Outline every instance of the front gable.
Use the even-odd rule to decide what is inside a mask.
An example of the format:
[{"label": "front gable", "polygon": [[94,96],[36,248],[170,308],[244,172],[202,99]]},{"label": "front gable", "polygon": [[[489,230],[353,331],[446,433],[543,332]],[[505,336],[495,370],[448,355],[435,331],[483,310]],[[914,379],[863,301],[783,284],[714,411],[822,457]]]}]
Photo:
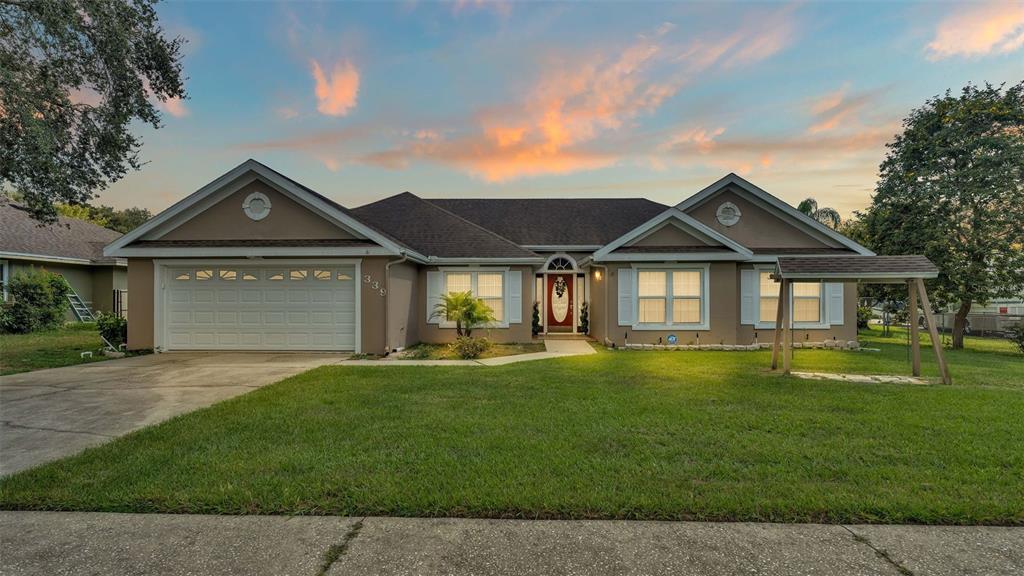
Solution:
[{"label": "front gable", "polygon": [[[254,239],[273,240],[290,239],[358,239],[352,231],[330,221],[297,202],[257,177],[243,185],[236,191],[193,216],[164,231],[156,231],[144,237],[145,240],[233,240]],[[255,221],[246,215],[243,208],[244,201],[253,193],[261,193],[268,198],[271,208],[267,217]]]},{"label": "front gable", "polygon": [[[273,256],[380,255],[409,253],[414,258],[418,255],[352,216],[348,211],[307,188],[253,160],[248,160],[172,206],[105,248],[104,254],[110,256]],[[270,206],[265,216],[256,217],[244,206],[253,194],[261,195],[261,202]]]},{"label": "front gable", "polygon": [[671,208],[596,251],[593,256],[595,261],[658,260],[746,260],[752,256],[752,252],[724,235],[710,228],[675,208]]},{"label": "front gable", "polygon": [[[677,205],[676,209],[684,212],[709,228],[761,254],[788,249],[792,251],[846,251],[863,255],[874,255],[872,251],[797,210],[785,202],[735,174],[729,174]],[[739,212],[739,220],[734,222],[727,218],[719,218],[719,210],[731,202]]]}]

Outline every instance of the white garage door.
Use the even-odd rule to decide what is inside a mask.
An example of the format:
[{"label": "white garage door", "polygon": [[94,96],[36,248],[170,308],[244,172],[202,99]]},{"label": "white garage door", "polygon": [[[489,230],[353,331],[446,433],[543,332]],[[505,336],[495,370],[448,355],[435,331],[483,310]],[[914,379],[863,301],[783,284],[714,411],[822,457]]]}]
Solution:
[{"label": "white garage door", "polygon": [[354,350],[356,341],[356,274],[354,265],[316,266],[226,266],[167,267],[164,275],[163,348],[171,350]]}]

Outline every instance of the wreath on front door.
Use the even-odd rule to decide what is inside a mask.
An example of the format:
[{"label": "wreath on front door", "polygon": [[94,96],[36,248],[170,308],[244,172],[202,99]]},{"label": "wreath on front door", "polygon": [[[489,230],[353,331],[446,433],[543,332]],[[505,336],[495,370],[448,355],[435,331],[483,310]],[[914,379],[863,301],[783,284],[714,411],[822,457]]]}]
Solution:
[{"label": "wreath on front door", "polygon": [[563,277],[557,277],[554,285],[554,289],[557,297],[561,298],[565,295],[567,288],[567,284]]}]

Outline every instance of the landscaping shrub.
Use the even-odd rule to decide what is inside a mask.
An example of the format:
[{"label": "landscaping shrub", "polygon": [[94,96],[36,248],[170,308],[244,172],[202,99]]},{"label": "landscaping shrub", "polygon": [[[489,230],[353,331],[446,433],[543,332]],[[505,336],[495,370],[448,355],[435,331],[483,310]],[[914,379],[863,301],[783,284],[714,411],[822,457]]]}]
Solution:
[{"label": "landscaping shrub", "polygon": [[102,337],[108,342],[116,348],[127,342],[127,333],[128,327],[126,319],[110,313],[100,314],[97,319],[97,326]]},{"label": "landscaping shrub", "polygon": [[33,269],[16,273],[7,284],[8,299],[0,308],[0,332],[9,333],[27,333],[40,330],[52,329],[58,327],[64,322],[69,305],[67,298],[70,288],[62,276],[43,270]]},{"label": "landscaping shrub", "polygon": [[580,311],[580,322],[579,331],[583,334],[589,334],[589,307],[588,303],[584,302],[581,306]]},{"label": "landscaping shrub", "polygon": [[871,306],[858,306],[857,311],[857,329],[867,329],[870,321],[873,316],[873,312]]},{"label": "landscaping shrub", "polygon": [[467,359],[473,359],[477,358],[490,348],[492,344],[487,338],[475,338],[463,336],[458,338],[455,342],[451,344],[452,349],[460,358]]},{"label": "landscaping shrub", "polygon": [[1024,324],[1019,323],[1011,327],[1010,326],[1008,339],[1015,344],[1022,353],[1024,353]]},{"label": "landscaping shrub", "polygon": [[542,330],[539,307],[539,303],[534,302],[533,306],[532,319],[532,335],[537,336]]}]

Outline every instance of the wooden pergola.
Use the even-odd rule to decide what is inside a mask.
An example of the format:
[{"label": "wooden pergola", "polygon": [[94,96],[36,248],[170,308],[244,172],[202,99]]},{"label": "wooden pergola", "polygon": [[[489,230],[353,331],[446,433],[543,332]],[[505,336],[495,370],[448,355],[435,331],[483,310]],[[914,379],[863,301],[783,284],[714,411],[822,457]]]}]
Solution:
[{"label": "wooden pergola", "polygon": [[789,374],[792,360],[793,334],[791,303],[787,296],[793,283],[841,282],[907,284],[909,299],[912,375],[920,377],[921,369],[919,327],[916,320],[919,302],[924,314],[943,383],[952,384],[923,279],[934,278],[939,274],[936,266],[924,256],[917,255],[902,256],[789,257],[780,257],[773,277],[780,286],[776,326],[783,329],[776,329],[772,357],[772,369],[777,370],[781,351],[783,372]]}]

